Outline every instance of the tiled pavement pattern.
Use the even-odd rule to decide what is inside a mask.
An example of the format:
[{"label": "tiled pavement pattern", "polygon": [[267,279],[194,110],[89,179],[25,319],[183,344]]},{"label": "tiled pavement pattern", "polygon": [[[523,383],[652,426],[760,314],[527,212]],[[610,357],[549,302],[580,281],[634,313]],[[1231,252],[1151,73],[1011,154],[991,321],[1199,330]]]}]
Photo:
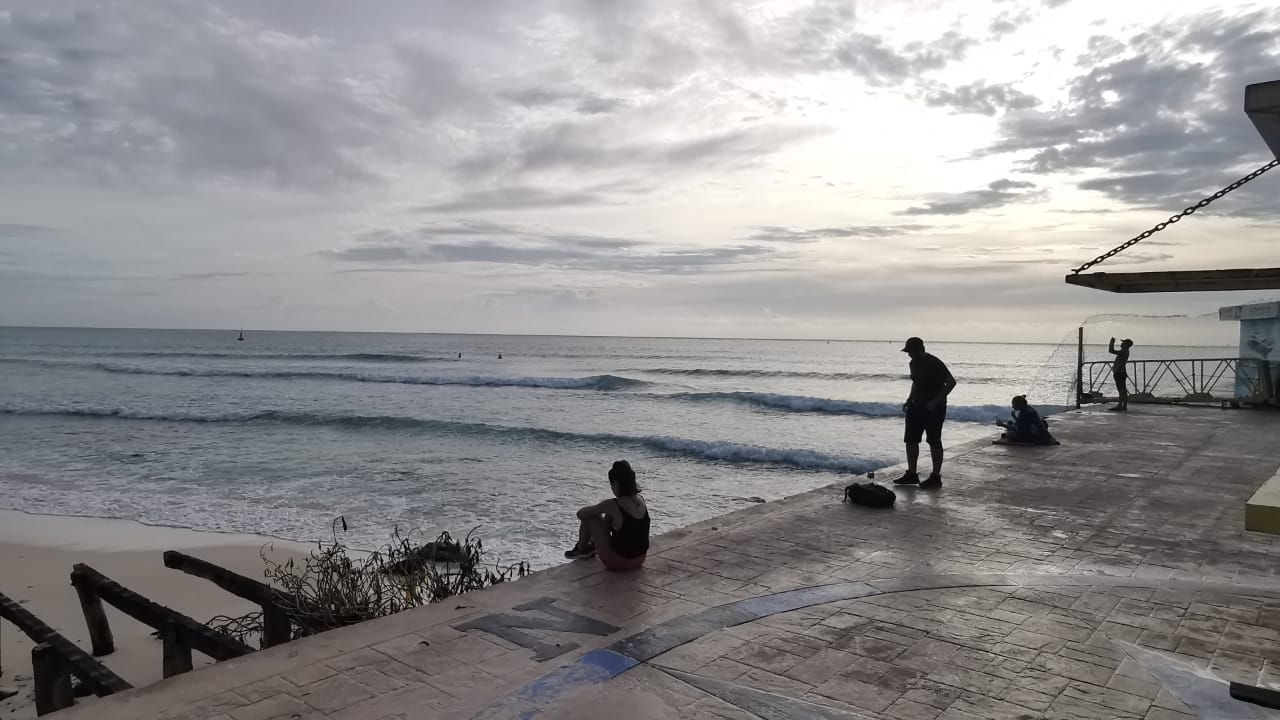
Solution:
[{"label": "tiled pavement pattern", "polygon": [[[63,713],[65,717],[244,720],[530,717],[880,718],[970,720],[977,718],[1187,718],[1191,712],[1111,641],[1128,641],[1231,680],[1280,684],[1280,537],[1243,532],[1243,502],[1280,464],[1280,413],[1141,407],[1127,416],[1088,411],[1061,416],[1054,424],[1061,448],[974,447],[948,464],[941,492],[900,490],[897,508],[883,512],[842,505],[831,487],[718,518],[660,537],[645,569],[633,574],[605,574],[594,561],[571,563],[492,590],[282,646],[105,700],[89,701]],[[522,628],[523,637],[564,653],[539,663],[533,650],[482,630],[460,631],[454,627],[497,615],[556,619],[515,608],[538,598],[554,598],[554,606],[621,628],[605,636]],[[775,613],[767,600],[741,601],[805,587],[842,585],[866,596]],[[638,635],[670,649],[641,663],[602,648],[635,647],[619,640]],[[592,664],[600,658],[627,662],[606,672]]]}]

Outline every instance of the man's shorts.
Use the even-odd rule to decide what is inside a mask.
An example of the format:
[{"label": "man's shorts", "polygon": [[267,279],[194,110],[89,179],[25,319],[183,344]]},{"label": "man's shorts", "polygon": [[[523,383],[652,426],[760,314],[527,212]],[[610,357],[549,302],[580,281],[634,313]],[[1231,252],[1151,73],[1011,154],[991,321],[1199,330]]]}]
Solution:
[{"label": "man's shorts", "polygon": [[923,409],[909,411],[906,415],[906,421],[904,441],[907,443],[918,444],[924,436],[930,445],[941,444],[942,427],[946,416],[946,406],[944,405],[930,412]]}]

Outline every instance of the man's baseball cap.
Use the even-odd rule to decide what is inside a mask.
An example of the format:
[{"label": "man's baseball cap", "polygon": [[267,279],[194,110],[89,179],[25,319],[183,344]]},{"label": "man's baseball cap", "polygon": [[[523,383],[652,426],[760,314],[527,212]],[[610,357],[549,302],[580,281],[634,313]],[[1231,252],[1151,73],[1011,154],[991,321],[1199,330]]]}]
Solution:
[{"label": "man's baseball cap", "polygon": [[902,352],[909,352],[913,350],[923,350],[925,346],[923,340],[918,337],[911,337],[906,340]]}]

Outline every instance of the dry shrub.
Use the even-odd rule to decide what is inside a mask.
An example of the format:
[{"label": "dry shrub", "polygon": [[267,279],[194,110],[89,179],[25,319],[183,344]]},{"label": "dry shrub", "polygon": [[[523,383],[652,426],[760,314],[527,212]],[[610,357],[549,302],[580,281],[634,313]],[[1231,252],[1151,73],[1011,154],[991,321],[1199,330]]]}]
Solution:
[{"label": "dry shrub", "polygon": [[[433,542],[420,545],[413,542],[414,532],[402,535],[397,527],[387,545],[367,554],[350,554],[347,547],[335,537],[333,545],[320,545],[299,563],[291,559],[281,564],[267,557],[265,545],[261,555],[266,567],[263,574],[271,584],[288,594],[292,601],[281,610],[290,617],[294,639],[388,615],[526,576],[530,571],[526,561],[507,565],[486,562],[482,541],[471,532],[460,542],[444,532]],[[262,631],[262,613],[258,611],[238,617],[217,616],[207,624],[214,629],[248,644],[259,644]]]}]

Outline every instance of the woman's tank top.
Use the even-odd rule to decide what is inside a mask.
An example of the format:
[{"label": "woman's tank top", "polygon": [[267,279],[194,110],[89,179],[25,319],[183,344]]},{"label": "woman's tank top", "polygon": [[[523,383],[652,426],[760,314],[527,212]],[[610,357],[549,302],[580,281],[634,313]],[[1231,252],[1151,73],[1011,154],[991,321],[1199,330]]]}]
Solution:
[{"label": "woman's tank top", "polygon": [[622,503],[618,502],[618,508],[622,518],[622,525],[611,532],[611,545],[613,552],[623,558],[632,559],[645,555],[649,547],[650,519],[646,506],[644,515],[639,518],[635,518],[624,510]]}]

